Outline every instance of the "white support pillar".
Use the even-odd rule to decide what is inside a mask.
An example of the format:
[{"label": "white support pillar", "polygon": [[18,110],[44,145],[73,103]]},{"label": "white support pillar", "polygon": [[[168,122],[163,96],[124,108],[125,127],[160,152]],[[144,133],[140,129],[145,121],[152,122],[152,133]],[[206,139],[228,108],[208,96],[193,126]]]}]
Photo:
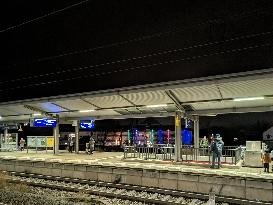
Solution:
[{"label": "white support pillar", "polygon": [[181,161],[181,154],[180,156],[181,150],[182,141],[181,138],[181,112],[177,111],[175,113],[175,157],[174,159],[177,163],[177,161]]},{"label": "white support pillar", "polygon": [[4,128],[4,144],[7,144],[8,136],[8,128]]},{"label": "white support pillar", "polygon": [[194,148],[199,148],[199,116],[195,116],[194,121]]},{"label": "white support pillar", "polygon": [[60,137],[59,132],[59,120],[56,125],[56,128],[55,126],[53,130],[54,142],[54,153],[55,155],[59,154],[59,135]]},{"label": "white support pillar", "polygon": [[79,152],[79,122],[77,121],[75,128],[75,153],[78,154]]}]

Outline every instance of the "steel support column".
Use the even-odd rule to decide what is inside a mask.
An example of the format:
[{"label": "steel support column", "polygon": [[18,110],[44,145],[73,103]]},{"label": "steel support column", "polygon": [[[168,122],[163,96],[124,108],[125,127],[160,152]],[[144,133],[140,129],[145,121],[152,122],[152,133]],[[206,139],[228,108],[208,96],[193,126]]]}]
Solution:
[{"label": "steel support column", "polygon": [[77,121],[75,128],[75,151],[77,155],[79,152],[79,122]]},{"label": "steel support column", "polygon": [[4,144],[7,144],[8,134],[8,128],[5,128],[4,131]]},{"label": "steel support column", "polygon": [[54,153],[55,155],[59,154],[59,120],[56,125],[56,128],[55,126],[53,130],[54,142]]},{"label": "steel support column", "polygon": [[199,116],[195,116],[194,119],[194,148],[199,148]]},{"label": "steel support column", "polygon": [[181,154],[180,156],[181,151],[181,147],[182,143],[181,138],[181,113],[180,111],[176,111],[175,114],[175,155],[174,159],[177,163],[177,161],[181,161]]}]

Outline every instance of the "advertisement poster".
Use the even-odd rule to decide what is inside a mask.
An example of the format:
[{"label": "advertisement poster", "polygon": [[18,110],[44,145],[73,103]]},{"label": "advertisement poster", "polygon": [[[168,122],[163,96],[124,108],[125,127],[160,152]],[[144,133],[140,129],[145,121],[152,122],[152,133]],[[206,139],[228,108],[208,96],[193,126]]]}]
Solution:
[{"label": "advertisement poster", "polygon": [[43,148],[48,147],[54,147],[54,137],[50,136],[28,136],[27,139],[27,143],[28,147],[33,148],[37,148],[35,147],[39,148],[40,146],[40,148],[45,147]]},{"label": "advertisement poster", "polygon": [[37,147],[46,147],[46,138],[44,137],[37,137]]},{"label": "advertisement poster", "polygon": [[36,147],[36,137],[32,137],[28,136],[27,139],[27,143],[28,147]]},{"label": "advertisement poster", "polygon": [[47,147],[54,147],[54,138],[52,137],[47,137]]}]

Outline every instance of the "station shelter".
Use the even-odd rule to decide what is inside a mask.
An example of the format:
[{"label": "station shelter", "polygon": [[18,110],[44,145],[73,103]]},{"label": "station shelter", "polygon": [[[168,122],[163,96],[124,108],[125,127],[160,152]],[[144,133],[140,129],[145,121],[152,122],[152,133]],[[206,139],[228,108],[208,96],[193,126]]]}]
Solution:
[{"label": "station shelter", "polygon": [[[119,145],[123,143],[127,140],[132,144],[142,145],[145,144],[172,144],[170,136],[173,136],[175,161],[181,161],[181,149],[183,140],[185,145],[192,144],[197,150],[199,147],[199,116],[215,116],[220,114],[235,113],[258,112],[265,112],[272,111],[273,103],[273,69],[266,69],[264,70],[254,71],[199,78],[186,80],[145,85],[115,89],[61,96],[55,96],[43,98],[0,103],[0,125],[4,131],[0,139],[1,145],[1,149],[15,149],[14,144],[18,144],[18,137],[9,132],[9,127],[23,123],[30,123],[34,126],[41,126],[52,127],[53,131],[53,136],[42,137],[34,136],[30,136],[28,140],[28,144],[34,147],[43,147],[47,149],[53,150],[56,155],[59,151],[59,139],[60,134],[59,129],[59,124],[71,124],[75,127],[75,132],[70,134],[67,138],[73,138],[75,143],[75,152],[79,153],[79,129],[91,129],[95,120],[114,119],[145,118],[152,117],[174,117],[175,126],[175,130],[150,129],[145,132],[135,129],[120,134],[128,137],[110,142]],[[193,132],[187,132],[187,126],[192,126]],[[181,133],[184,133],[184,140],[181,137]],[[186,126],[182,128],[180,124],[185,124]]]}]

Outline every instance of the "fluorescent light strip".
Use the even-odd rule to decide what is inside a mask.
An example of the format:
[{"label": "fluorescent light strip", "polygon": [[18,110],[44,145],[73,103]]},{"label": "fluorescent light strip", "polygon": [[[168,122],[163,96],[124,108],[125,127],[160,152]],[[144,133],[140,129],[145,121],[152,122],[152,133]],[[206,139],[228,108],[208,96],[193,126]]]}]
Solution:
[{"label": "fluorescent light strip", "polygon": [[149,108],[153,108],[162,107],[167,107],[167,104],[160,104],[156,105],[148,105],[145,107]]},{"label": "fluorescent light strip", "polygon": [[81,110],[78,112],[83,113],[94,112],[96,110]]},{"label": "fluorescent light strip", "polygon": [[41,116],[41,113],[34,113],[33,116]]},{"label": "fluorescent light strip", "polygon": [[262,100],[266,98],[263,97],[251,97],[247,98],[236,98],[232,100],[235,101],[239,101],[237,102],[242,101],[249,101],[258,100]]}]

